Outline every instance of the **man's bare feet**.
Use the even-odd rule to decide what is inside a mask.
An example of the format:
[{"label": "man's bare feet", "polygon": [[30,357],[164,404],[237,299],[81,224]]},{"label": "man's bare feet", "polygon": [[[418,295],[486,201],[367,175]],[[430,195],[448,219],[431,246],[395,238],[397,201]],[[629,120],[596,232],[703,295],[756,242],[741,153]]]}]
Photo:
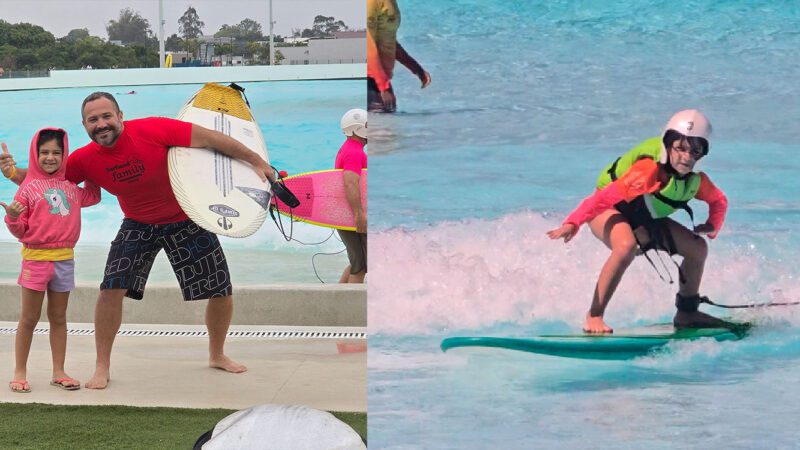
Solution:
[{"label": "man's bare feet", "polygon": [[86,382],[85,387],[89,389],[105,389],[108,385],[110,378],[108,369],[96,368],[94,375]]},{"label": "man's bare feet", "polygon": [[584,332],[592,334],[602,334],[613,333],[613,329],[606,324],[605,323],[602,316],[594,317],[587,313],[583,329]]},{"label": "man's bare feet", "polygon": [[237,363],[232,360],[225,355],[221,355],[209,359],[209,367],[213,368],[217,368],[228,372],[235,373],[242,373],[247,371],[246,366]]}]

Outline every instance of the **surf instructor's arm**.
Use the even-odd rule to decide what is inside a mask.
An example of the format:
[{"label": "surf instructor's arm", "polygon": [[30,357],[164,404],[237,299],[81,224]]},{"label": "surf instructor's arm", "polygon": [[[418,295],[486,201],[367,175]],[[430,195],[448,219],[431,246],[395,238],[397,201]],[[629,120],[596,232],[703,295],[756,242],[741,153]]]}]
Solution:
[{"label": "surf instructor's arm", "polygon": [[345,170],[343,173],[346,195],[348,202],[353,210],[356,224],[356,232],[366,234],[367,232],[367,219],[366,214],[362,208],[360,189],[360,175],[350,170]]},{"label": "surf instructor's arm", "polygon": [[263,181],[269,180],[270,183],[274,182],[276,178],[275,172],[268,162],[263,159],[256,153],[240,142],[219,132],[205,128],[198,125],[192,124],[191,147],[196,148],[212,148],[232,158],[240,160],[249,163]]}]

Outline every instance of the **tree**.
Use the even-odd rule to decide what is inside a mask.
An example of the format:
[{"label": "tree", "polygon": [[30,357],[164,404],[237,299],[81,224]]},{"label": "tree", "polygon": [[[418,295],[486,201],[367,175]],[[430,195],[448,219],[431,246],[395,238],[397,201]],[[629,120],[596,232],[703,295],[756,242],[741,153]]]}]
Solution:
[{"label": "tree", "polygon": [[312,29],[316,37],[332,37],[334,32],[343,31],[347,30],[347,27],[342,20],[336,21],[333,16],[328,17],[328,16],[317,15],[314,20],[314,23]]},{"label": "tree", "polygon": [[11,69],[16,68],[16,54],[18,50],[17,48],[6,44],[4,45],[0,45],[0,67],[4,67],[6,69]]},{"label": "tree", "polygon": [[198,48],[197,38],[202,35],[202,29],[205,25],[204,22],[200,21],[199,16],[194,8],[190,5],[183,15],[178,19],[179,27],[179,31],[183,36],[187,52],[191,51],[191,48]]},{"label": "tree", "polygon": [[261,44],[257,42],[249,42],[246,47],[247,50],[251,56],[252,61],[259,64],[268,64],[269,58],[269,44]]},{"label": "tree", "polygon": [[165,46],[165,50],[174,52],[179,51],[187,47],[184,42],[177,34],[173,34],[166,39]]},{"label": "tree", "polygon": [[248,42],[264,40],[265,39],[262,33],[262,28],[260,24],[250,19],[244,19],[239,24],[232,26],[225,24],[213,35],[216,37],[230,37],[234,38],[238,41],[244,41]]},{"label": "tree", "polygon": [[70,42],[74,42],[88,38],[90,35],[88,29],[83,28],[81,29],[74,29],[70,31],[67,35],[62,38],[63,41]]},{"label": "tree", "polygon": [[262,32],[262,26],[258,23],[250,19],[244,19],[236,26],[239,28],[241,35],[241,39],[248,41],[258,41],[264,39]]},{"label": "tree", "polygon": [[184,39],[184,40],[195,39],[202,35],[202,29],[205,25],[204,22],[200,21],[196,10],[190,5],[183,15],[178,19],[179,27],[179,31]]},{"label": "tree", "polygon": [[349,30],[346,24],[340,20],[337,21],[334,17],[330,16],[317,15],[314,19],[314,22],[311,29],[307,28],[302,30],[292,29],[292,34],[294,37],[313,38],[318,38],[333,37],[333,32],[345,31]]},{"label": "tree", "polygon": [[231,44],[226,43],[222,44],[216,44],[214,47],[214,55],[217,56],[222,56],[230,54],[233,52],[233,45]]},{"label": "tree", "polygon": [[117,40],[122,42],[123,44],[134,43],[144,44],[152,33],[150,29],[148,21],[130,8],[125,8],[120,11],[120,15],[117,21],[111,20],[106,28],[110,40]]},{"label": "tree", "polygon": [[53,35],[39,26],[26,23],[13,24],[0,20],[0,45],[9,45],[21,49],[36,49],[56,43]]},{"label": "tree", "polygon": [[112,44],[96,36],[92,36],[80,29],[73,30],[66,36],[57,40],[52,38],[52,34],[39,27],[28,24],[11,24],[0,20],[0,66],[12,70],[42,70],[53,67],[60,69],[77,69],[88,64],[96,68],[106,68],[116,65],[120,67],[159,67],[159,57],[157,51],[157,40],[151,37],[146,38],[146,44],[134,44],[124,47]]}]

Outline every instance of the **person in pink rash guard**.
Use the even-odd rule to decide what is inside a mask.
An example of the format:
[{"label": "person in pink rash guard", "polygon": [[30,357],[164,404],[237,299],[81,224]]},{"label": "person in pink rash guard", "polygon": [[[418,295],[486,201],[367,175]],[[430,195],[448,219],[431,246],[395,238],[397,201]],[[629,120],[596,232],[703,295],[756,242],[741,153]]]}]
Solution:
[{"label": "person in pink rash guard", "polygon": [[345,268],[340,279],[340,283],[363,283],[367,272],[367,213],[362,207],[360,188],[360,177],[363,169],[367,169],[367,156],[363,148],[367,143],[367,111],[360,109],[353,109],[344,114],[340,123],[342,130],[347,138],[337,154],[335,161],[335,169],[343,169],[343,174],[347,200],[353,210],[357,231],[337,230],[346,248],[350,264]]},{"label": "person in pink rash guard", "polygon": [[[26,393],[31,391],[27,378],[27,363],[34,330],[40,318],[45,292],[48,300],[47,311],[50,326],[50,340],[53,364],[51,385],[67,390],[78,390],[81,383],[67,375],[64,369],[67,335],[66,316],[69,294],[74,288],[74,248],[81,231],[81,208],[97,204],[100,200],[100,188],[88,181],[83,189],[66,179],[66,163],[69,152],[66,131],[55,128],[47,128],[35,133],[30,146],[30,167],[11,204],[0,203],[6,211],[5,221],[9,230],[22,244],[22,267],[18,282],[21,288],[21,312],[15,340],[15,372],[9,387],[13,392]],[[12,167],[5,177],[12,178],[16,169]],[[3,152],[8,153],[7,146],[2,143]]]},{"label": "person in pink rash guard", "polygon": [[[723,226],[728,202],[723,192],[713,184],[707,174],[694,172],[695,164],[709,153],[711,126],[705,115],[696,110],[684,110],[675,114],[667,124],[662,136],[646,140],[611,164],[600,176],[595,193],[586,198],[566,219],[561,226],[547,233],[551,239],[563,239],[566,244],[574,237],[582,224],[588,223],[592,233],[612,251],[601,271],[583,327],[587,333],[610,333],[614,331],[603,320],[606,308],[627,268],[637,255],[643,254],[658,272],[647,252],[651,250],[667,252],[670,256],[677,254],[684,258],[678,269],[679,287],[675,302],[677,309],[673,322],[675,328],[740,327],[699,311],[699,305],[708,299],[698,294],[709,246],[702,235],[714,240]],[[709,204],[709,217],[705,223],[694,226],[694,215],[688,203],[693,198]],[[685,210],[693,221],[692,230],[667,217],[679,209]]]}]

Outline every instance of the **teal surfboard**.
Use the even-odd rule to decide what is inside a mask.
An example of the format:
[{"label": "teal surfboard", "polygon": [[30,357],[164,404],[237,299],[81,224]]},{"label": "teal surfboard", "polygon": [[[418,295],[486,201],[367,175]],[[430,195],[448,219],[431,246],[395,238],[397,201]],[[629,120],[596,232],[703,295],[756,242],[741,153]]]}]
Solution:
[{"label": "teal surfboard", "polygon": [[719,341],[740,340],[744,333],[737,333],[726,328],[684,329],[676,329],[671,325],[655,325],[640,328],[616,331],[612,334],[593,335],[587,334],[544,335],[527,338],[481,337],[452,337],[444,339],[441,343],[442,351],[462,347],[487,347],[507,349],[568,358],[611,360],[626,360],[651,354],[672,342],[702,339],[712,339]]}]

